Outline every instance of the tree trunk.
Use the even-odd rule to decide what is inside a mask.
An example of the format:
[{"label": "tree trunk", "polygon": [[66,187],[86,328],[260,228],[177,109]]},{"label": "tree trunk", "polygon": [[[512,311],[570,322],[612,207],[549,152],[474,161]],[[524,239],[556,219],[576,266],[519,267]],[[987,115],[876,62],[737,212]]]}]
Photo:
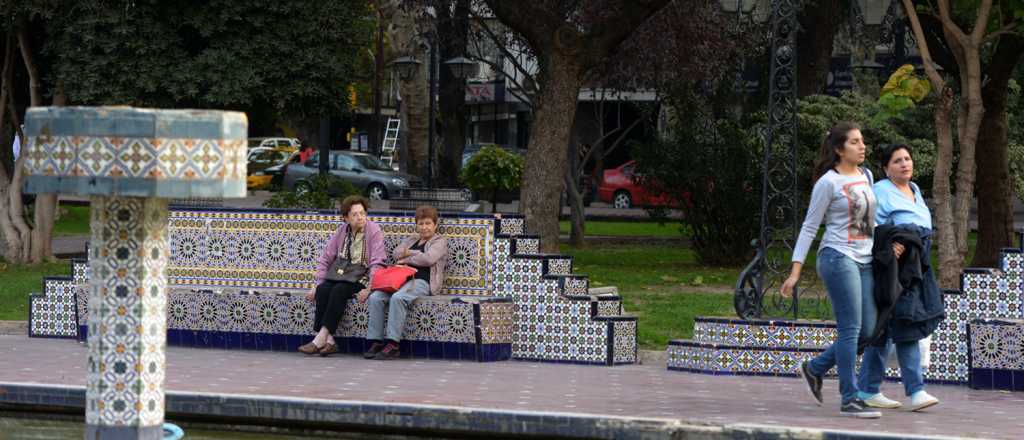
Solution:
[{"label": "tree trunk", "polygon": [[[58,197],[56,193],[38,194],[35,200],[33,237],[31,245],[30,262],[50,261],[54,260],[52,248],[52,233],[54,225],[57,207]],[[26,22],[21,22],[17,34],[22,57],[29,79],[31,107],[37,107],[42,105],[41,82],[30,43]]]},{"label": "tree trunk", "polygon": [[570,234],[569,243],[576,248],[585,245],[585,214],[582,195],[578,185],[571,176],[567,175],[565,180],[566,192],[570,209]]},{"label": "tree trunk", "polygon": [[998,264],[1001,248],[1013,245],[1013,194],[1010,181],[1008,157],[1008,126],[1007,113],[1008,83],[1018,62],[1024,53],[1024,38],[1008,35],[1002,37],[987,71],[988,80],[982,90],[982,96],[986,110],[982,123],[977,145],[977,162],[978,176],[977,187],[981,189],[977,194],[978,234],[975,254],[970,266],[977,267],[994,267]]},{"label": "tree trunk", "polygon": [[[440,71],[439,109],[443,126],[443,147],[440,155],[438,181],[438,186],[454,188],[462,186],[459,180],[466,135],[466,114],[465,96],[466,82],[465,78],[458,78],[446,67],[442,65]],[[439,13],[444,18],[439,20],[440,58],[441,63],[452,58],[467,55],[467,42],[469,27],[470,0],[455,0],[453,9],[447,4],[443,5],[448,8]]]},{"label": "tree trunk", "polygon": [[571,56],[561,56],[559,52],[552,50],[546,63],[542,63],[541,71],[543,87],[537,97],[534,120],[523,178],[521,194],[520,209],[526,216],[527,229],[541,236],[541,252],[557,254],[559,246],[559,230],[558,223],[562,185],[567,165],[567,143],[570,137],[578,101],[578,96],[582,83],[583,69],[578,59]]},{"label": "tree trunk", "polygon": [[[19,157],[14,163],[13,170],[9,176],[4,169],[0,191],[0,221],[6,244],[6,252],[5,257],[9,262],[20,263],[28,262],[30,258],[31,230],[24,218],[24,209],[20,190],[23,179],[22,167],[25,155],[23,149]],[[14,50],[13,36],[8,34],[6,45],[2,82],[0,89],[0,117],[6,116],[11,122],[11,127],[18,131],[19,124],[12,101]]]},{"label": "tree trunk", "polygon": [[934,110],[934,119],[937,132],[936,153],[936,160],[933,184],[933,196],[935,200],[935,212],[937,235],[937,242],[939,249],[939,280],[942,288],[957,288],[962,264],[957,251],[950,180],[952,169],[953,147],[953,134],[950,126],[953,101],[953,91],[947,87],[942,89]]},{"label": "tree trunk", "polygon": [[824,93],[827,83],[836,30],[841,19],[850,15],[842,9],[839,0],[819,0],[813,5],[808,5],[802,9],[799,20],[802,32],[798,34],[797,56],[800,79],[797,85],[797,91],[799,98],[814,94]]}]

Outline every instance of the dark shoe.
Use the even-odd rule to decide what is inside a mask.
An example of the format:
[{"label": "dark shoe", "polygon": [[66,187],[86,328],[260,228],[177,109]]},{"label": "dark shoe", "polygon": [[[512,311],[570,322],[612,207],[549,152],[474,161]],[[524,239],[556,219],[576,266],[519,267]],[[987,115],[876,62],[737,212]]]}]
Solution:
[{"label": "dark shoe", "polygon": [[374,342],[371,346],[362,356],[366,359],[371,359],[385,347],[385,344],[380,342]]},{"label": "dark shoe", "polygon": [[311,342],[298,347],[298,351],[303,353],[309,355],[317,354],[321,348],[315,345],[315,344]]},{"label": "dark shoe", "polygon": [[864,401],[858,398],[856,398],[851,401],[843,404],[840,411],[841,415],[850,417],[866,419],[873,419],[881,417],[881,412],[873,409],[868,408]]},{"label": "dark shoe", "polygon": [[815,401],[817,405],[821,406],[823,401],[821,392],[823,383],[821,376],[814,375],[810,370],[810,360],[805,360],[800,366],[799,371],[800,375],[805,381],[811,396]]},{"label": "dark shoe", "polygon": [[389,343],[380,351],[372,358],[378,360],[394,360],[400,358],[400,350],[398,344]]},{"label": "dark shoe", "polygon": [[319,354],[321,357],[325,357],[331,354],[339,352],[338,351],[337,345],[332,343],[327,343],[319,350]]}]

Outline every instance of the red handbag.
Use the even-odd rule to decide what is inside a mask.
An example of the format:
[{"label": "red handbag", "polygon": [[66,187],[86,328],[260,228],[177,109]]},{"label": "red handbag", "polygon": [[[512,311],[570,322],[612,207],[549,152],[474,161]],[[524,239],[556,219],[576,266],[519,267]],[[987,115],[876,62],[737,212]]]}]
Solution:
[{"label": "red handbag", "polygon": [[375,272],[371,281],[371,291],[382,291],[388,293],[393,293],[399,289],[411,278],[417,273],[417,269],[407,266],[396,266],[381,268]]}]

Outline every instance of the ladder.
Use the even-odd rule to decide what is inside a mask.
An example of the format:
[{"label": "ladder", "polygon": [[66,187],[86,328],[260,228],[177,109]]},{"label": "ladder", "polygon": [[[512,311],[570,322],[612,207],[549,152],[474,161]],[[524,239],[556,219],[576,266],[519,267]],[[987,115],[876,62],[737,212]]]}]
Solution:
[{"label": "ladder", "polygon": [[389,118],[387,122],[385,133],[382,142],[380,159],[389,167],[392,165],[399,136],[400,122],[400,118]]}]

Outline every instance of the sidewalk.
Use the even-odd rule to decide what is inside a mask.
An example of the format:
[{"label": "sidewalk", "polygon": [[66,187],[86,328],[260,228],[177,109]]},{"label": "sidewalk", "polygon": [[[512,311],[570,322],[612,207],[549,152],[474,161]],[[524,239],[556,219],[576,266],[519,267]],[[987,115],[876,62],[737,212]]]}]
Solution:
[{"label": "sidewalk", "polygon": [[[712,376],[669,371],[661,364],[606,367],[509,361],[483,364],[440,361],[368,361],[354,356],[308,357],[293,353],[213,350],[169,347],[167,358],[168,409],[180,419],[191,413],[228,414],[274,422],[296,417],[328,424],[446,429],[483,434],[496,430],[508,434],[562,435],[567,430],[605,438],[802,438],[918,438],[932,436],[1015,439],[1024,431],[1024,398],[1023,394],[973,390],[962,386],[929,386],[929,391],[943,403],[921,414],[889,409],[880,420],[855,420],[838,415],[837,382],[826,380],[824,408],[812,403],[799,379],[743,376]],[[23,384],[38,384],[43,393],[73,395],[69,400],[79,399],[86,379],[86,346],[70,340],[32,339],[21,336],[0,336],[0,402],[34,398]],[[900,386],[886,383],[885,390],[890,397],[903,399]]]}]

